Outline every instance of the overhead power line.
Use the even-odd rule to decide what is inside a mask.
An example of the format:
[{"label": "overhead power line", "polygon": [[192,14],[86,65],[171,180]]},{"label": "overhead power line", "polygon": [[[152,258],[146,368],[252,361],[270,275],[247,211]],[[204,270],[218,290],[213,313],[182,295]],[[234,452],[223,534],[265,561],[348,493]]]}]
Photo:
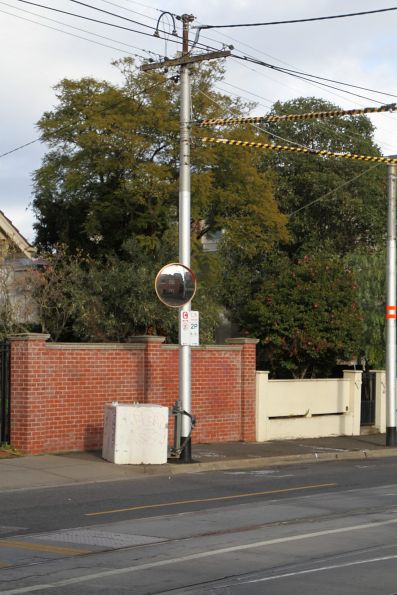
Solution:
[{"label": "overhead power line", "polygon": [[[359,98],[377,102],[381,104],[382,102],[370,97],[358,94],[351,91],[327,84],[328,83],[333,83],[351,88],[387,96],[392,97],[397,97],[395,93],[391,93],[348,82],[333,79],[305,72],[295,69],[275,65],[246,54],[240,50],[235,50],[243,55],[232,54],[232,58],[262,66],[307,82],[313,85],[329,89],[333,89]],[[226,36],[233,41],[241,42],[233,38]],[[251,46],[247,46],[254,50],[256,49]],[[212,39],[211,41],[217,42],[217,40]],[[198,30],[202,27],[200,26]],[[255,50],[261,52],[260,50]]]},{"label": "overhead power line", "polygon": [[[29,15],[31,15],[49,22],[61,25],[80,32],[127,47],[158,57],[158,55],[148,50],[134,46],[130,44],[84,29],[74,26],[58,20],[43,16],[28,10],[12,6],[0,0],[0,4]],[[0,10],[1,13],[47,28],[80,39],[108,48],[132,55],[144,60],[147,58],[140,54],[129,52],[120,48],[99,42],[80,35],[75,34],[31,19],[2,10]]]},{"label": "overhead power line", "polygon": [[107,10],[99,8],[78,0],[69,0],[69,1],[74,3],[100,12],[129,22],[140,25],[147,28],[153,29],[153,27],[144,23],[129,18]]},{"label": "overhead power line", "polygon": [[[16,0],[19,2],[52,11],[89,21],[127,31],[140,34],[149,37],[153,37],[153,33],[146,33],[146,32],[111,23],[83,15],[78,14],[51,7],[44,5],[32,2],[29,0]],[[154,32],[155,28],[143,23],[139,23],[142,27],[150,28]],[[171,39],[168,41],[174,41],[177,43],[179,42],[175,40]],[[167,33],[169,32],[161,31],[163,33]],[[180,36],[177,37],[180,39]]]},{"label": "overhead power line", "polygon": [[[274,68],[282,72],[290,74],[306,76],[315,79],[319,81],[324,81],[333,83],[353,88],[391,97],[397,97],[395,93],[393,94],[388,92],[380,91],[376,89],[366,87],[346,82],[328,78],[324,77],[287,68],[274,66]],[[273,68],[273,66],[269,64],[269,68]]]},{"label": "overhead power line", "polygon": [[[19,2],[42,8],[97,23],[123,30],[140,34],[148,37],[152,37],[152,33],[141,31],[124,26],[97,19],[83,15],[77,14],[33,2],[29,0],[16,0]],[[252,63],[276,70],[283,73],[313,83],[313,81],[303,78],[306,76],[321,79],[321,77],[317,77],[313,75],[291,71],[272,65],[249,56],[232,55],[238,59],[248,61]],[[321,86],[327,86],[349,94],[357,96],[369,100],[373,99],[364,96],[355,94],[351,92],[318,82]],[[213,46],[196,42],[193,44],[202,49],[209,50],[217,50]],[[133,21],[131,18],[126,20],[137,23],[143,27],[147,28],[154,32],[155,28],[139,21]],[[173,43],[179,43],[181,37],[172,36],[167,40]],[[126,17],[107,11],[102,11],[113,15],[119,18],[126,19]],[[102,10],[82,2],[79,3],[97,10]],[[161,33],[168,34],[168,31],[160,30]],[[379,94],[383,92],[371,90]],[[344,84],[348,85],[348,83],[340,83],[336,81],[340,84]],[[71,0],[76,2],[78,0]]]},{"label": "overhead power line", "polygon": [[[269,136],[283,141],[285,143],[303,146],[305,146],[288,138],[286,138],[275,134],[274,130],[267,127],[263,124],[259,125],[255,123],[251,123],[250,125],[259,131],[264,132]],[[245,89],[240,88],[230,84],[225,81],[221,81],[226,85],[240,90],[247,94],[257,97],[263,101],[256,105],[260,105],[266,109],[271,108],[274,101],[263,97]],[[245,95],[230,91],[217,85],[213,88],[227,95],[232,95],[241,100],[247,101],[251,101],[251,98]],[[322,119],[322,126],[332,134],[334,131],[334,127],[332,120]],[[354,129],[349,131],[350,137],[362,140],[362,135]],[[381,146],[389,146],[390,150],[385,153],[395,153],[395,145],[383,141]],[[377,126],[377,129],[381,131],[383,127]],[[270,104],[266,106],[266,100]]]},{"label": "overhead power line", "polygon": [[[382,164],[376,163],[369,167],[365,168],[365,170],[343,182],[320,196],[292,212],[287,214],[288,218],[295,215],[299,212],[317,203],[329,198],[334,195],[341,189],[349,185],[361,177],[367,174]],[[289,139],[286,139],[275,134],[266,129],[261,127],[256,124],[250,124],[255,128],[272,136],[281,140],[298,146],[305,147],[304,145],[295,142]],[[215,100],[200,89],[200,93],[217,105],[221,107],[220,103]]]},{"label": "overhead power line", "polygon": [[342,188],[347,186],[362,176],[367,174],[375,168],[380,166],[380,163],[375,163],[375,164],[361,172],[355,176],[345,181],[329,191],[292,212],[287,214],[289,218],[295,215],[305,209],[319,202],[320,202],[334,194]]},{"label": "overhead power line", "polygon": [[[29,0],[15,0],[17,1],[37,7],[82,19],[118,29],[139,34],[148,37],[153,37],[155,30],[168,36],[169,32],[137,21],[141,26],[149,29],[153,32],[151,33],[134,29],[121,25],[104,21],[83,15],[36,3]],[[179,34],[175,35],[171,35],[166,41],[178,44],[181,42],[182,38]],[[201,49],[208,50],[216,50],[218,49],[201,43],[190,43],[189,45],[195,45]],[[119,15],[115,15],[120,18],[124,18]]]},{"label": "overhead power line", "polygon": [[0,158],[4,157],[20,150],[35,143],[40,141],[41,140],[40,137],[33,140],[18,146],[12,149],[7,151],[2,154],[0,154]]},{"label": "overhead power line", "polygon": [[206,29],[210,29],[246,27],[251,27],[275,25],[300,23],[318,21],[351,17],[368,15],[371,14],[388,12],[397,10],[397,7],[392,7],[388,8],[378,9],[375,10],[341,14],[319,17],[278,21],[254,23],[246,23],[222,25],[203,25],[195,28]]},{"label": "overhead power line", "polygon": [[296,153],[317,155],[325,157],[330,157],[340,159],[346,159],[358,161],[370,162],[388,164],[397,164],[397,158],[384,157],[380,156],[372,156],[339,152],[334,152],[326,150],[318,150],[300,147],[285,145],[278,145],[267,143],[255,142],[221,138],[211,137],[203,137],[201,141],[208,143],[239,146],[245,148],[255,148],[280,152],[292,152]]},{"label": "overhead power line", "polygon": [[[135,1],[133,0],[129,0],[130,3],[139,6],[143,7],[156,12],[161,13],[165,12],[168,9],[162,9],[154,7],[144,3]],[[108,0],[101,0],[107,4],[111,4],[123,9],[129,12],[136,12],[126,7],[116,4],[115,3]],[[173,13],[168,10],[174,17],[179,16],[174,13]],[[136,13],[139,14],[143,14],[141,13]]]},{"label": "overhead power line", "polygon": [[[248,56],[239,56],[233,53],[231,57],[241,60],[256,64],[267,68],[293,77],[310,83],[319,86],[336,90],[359,98],[377,102],[378,103],[382,103],[370,97],[359,94],[324,82],[318,77],[314,75],[303,75],[299,74],[299,71],[290,71]],[[338,82],[338,84],[346,85],[346,83]],[[321,80],[312,80],[312,78],[319,79]],[[377,93],[382,93],[378,91],[373,91]]]},{"label": "overhead power line", "polygon": [[[245,55],[241,56],[233,54],[232,57],[241,60],[247,61],[260,66],[299,78],[308,77],[302,80],[308,80],[308,82],[315,82],[319,84],[324,84],[320,81],[323,81],[353,88],[391,97],[397,97],[397,95],[388,92],[380,91],[376,89],[366,87],[351,83],[328,78],[317,75],[283,67],[268,63],[254,57]],[[348,93],[350,92],[339,88],[338,90]],[[315,81],[311,81],[310,79],[315,79]],[[363,98],[359,94],[358,97]],[[335,89],[337,87],[330,87]]]},{"label": "overhead power line", "polygon": [[358,115],[370,113],[389,112],[397,110],[397,104],[395,103],[394,103],[377,107],[370,107],[346,110],[338,110],[315,112],[300,114],[273,115],[244,117],[235,117],[206,119],[196,122],[202,127],[214,125],[240,124],[245,123],[277,122],[282,121],[295,121],[330,118],[335,117],[349,115]]},{"label": "overhead power line", "polygon": [[[390,93],[370,88],[355,84],[337,80],[303,72],[299,70],[291,64],[265,52],[259,48],[253,46],[224,33],[218,33],[223,37],[238,44],[241,44],[257,52],[285,65],[277,67],[275,65],[264,62],[260,65],[268,64],[268,68],[279,68],[281,72],[285,71],[290,73],[302,75],[314,78],[320,80],[346,86],[353,88],[367,91],[391,97],[397,97],[396,93]],[[254,56],[245,54],[243,50],[239,50],[238,47],[233,48],[243,56],[231,56],[236,59],[245,60],[246,58],[254,60],[260,60]],[[216,43],[220,43],[219,40],[208,38],[204,38],[210,40]],[[258,72],[253,69],[253,72]]]},{"label": "overhead power line", "polygon": [[[103,3],[108,4],[114,6],[123,10],[134,14],[138,14],[156,22],[157,20],[156,18],[152,17],[150,17],[141,12],[137,11],[131,9],[111,1],[112,0],[101,0]],[[162,11],[159,9],[154,8],[143,5],[143,6],[147,8],[151,8],[152,10],[157,11],[161,13]],[[140,4],[136,3],[134,3],[138,5]]]},{"label": "overhead power line", "polygon": [[[17,1],[37,6],[42,8],[59,12],[101,24],[114,27],[118,29],[134,32],[143,35],[152,37],[151,33],[140,31],[123,26],[78,14],[68,12],[32,2],[28,0],[17,0]],[[275,66],[261,61],[249,56],[242,56],[234,55],[233,57],[260,65],[301,79],[314,84],[314,81],[304,78],[305,76],[319,79],[320,80],[328,80],[323,77],[317,77],[317,76],[281,68]],[[70,0],[73,2],[105,13],[130,22],[136,23],[154,32],[155,28],[142,22],[127,18],[113,12],[107,11],[78,0]],[[360,95],[317,81],[319,85],[331,88],[368,100],[375,100],[366,96]],[[203,44],[198,42],[194,42],[200,49],[209,50],[215,50],[217,49],[207,44]],[[181,37],[172,35],[168,40],[173,43],[178,43]],[[351,86],[358,88],[358,85],[351,85],[337,81],[334,82]],[[164,34],[168,34],[169,32],[163,30],[159,31]],[[371,92],[382,93],[382,92],[371,90]],[[329,82],[333,82],[331,78]]]},{"label": "overhead power line", "polygon": [[[267,110],[276,102],[276,99],[272,99],[266,98],[255,93],[248,89],[243,89],[230,84],[223,81],[223,84],[233,87],[244,93],[249,95],[253,97],[259,97],[261,100],[260,104]],[[242,66],[247,69],[254,73],[272,81],[276,81],[276,79],[268,76],[261,71],[250,66],[249,66],[244,62],[240,62]],[[277,80],[277,83],[286,87],[293,88],[288,83]],[[384,114],[385,117],[391,120],[395,121],[393,115],[389,114]],[[332,126],[329,122],[324,122],[324,126],[330,130],[331,130]],[[252,99],[247,97],[240,93],[238,96],[245,99],[245,100],[252,101]],[[395,152],[395,146],[389,145],[390,149],[389,153]],[[358,133],[351,131],[351,134],[358,137],[360,136]],[[364,107],[361,103],[361,105],[357,102],[353,103],[358,107]],[[231,92],[221,88],[222,92],[231,93]],[[377,126],[377,128],[380,132],[382,130],[382,126]],[[335,93],[331,93],[337,96],[344,99],[342,96]],[[396,95],[392,95],[392,97],[396,97]],[[267,101],[270,105],[266,105]],[[232,93],[232,94],[236,95],[236,93]],[[385,144],[390,144],[388,143],[382,143]],[[314,85],[316,83],[311,83]]]},{"label": "overhead power line", "polygon": [[[267,135],[273,137],[271,138],[276,138],[284,142],[290,143],[299,146],[305,147],[305,146],[290,139],[282,137],[276,134],[272,131],[255,123],[251,123],[251,126],[258,131],[263,132]],[[212,102],[221,107],[221,104],[205,93],[201,89],[200,92],[202,94],[212,101]],[[228,93],[228,92],[218,87],[214,87],[219,89],[220,91]]]}]

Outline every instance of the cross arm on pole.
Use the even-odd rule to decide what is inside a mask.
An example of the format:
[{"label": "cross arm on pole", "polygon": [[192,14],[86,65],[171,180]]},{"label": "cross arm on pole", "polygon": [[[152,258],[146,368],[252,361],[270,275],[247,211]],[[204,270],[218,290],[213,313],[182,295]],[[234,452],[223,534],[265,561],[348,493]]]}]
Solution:
[{"label": "cross arm on pole", "polygon": [[223,50],[225,51],[211,52],[207,53],[193,56],[189,55],[184,55],[178,58],[172,59],[167,59],[160,62],[154,63],[145,64],[140,67],[140,70],[145,72],[148,71],[176,66],[186,65],[207,60],[217,59],[230,56],[232,51],[228,50]]}]

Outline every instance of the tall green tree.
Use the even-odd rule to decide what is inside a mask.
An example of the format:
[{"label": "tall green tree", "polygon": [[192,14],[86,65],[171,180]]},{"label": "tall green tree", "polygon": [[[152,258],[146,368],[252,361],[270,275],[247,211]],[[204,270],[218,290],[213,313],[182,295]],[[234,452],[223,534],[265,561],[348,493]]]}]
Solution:
[{"label": "tall green tree", "polygon": [[115,253],[121,255],[123,251],[123,243],[131,237],[139,237],[143,243],[155,244],[172,221],[172,200],[175,184],[171,171],[161,158],[161,153],[177,134],[177,122],[174,114],[170,113],[170,98],[174,91],[174,83],[162,80],[157,74],[147,80],[138,79],[136,89],[116,87],[93,79],[83,79],[78,81],[64,80],[56,87],[58,104],[54,111],[45,113],[38,125],[43,139],[51,147],[34,176],[35,194],[33,204],[36,215],[37,244],[42,248],[51,250],[54,245],[61,243],[67,245],[70,251],[82,250],[93,256]]},{"label": "tall green tree", "polygon": [[[78,81],[64,80],[56,86],[57,104],[53,110],[45,113],[38,124],[43,139],[50,146],[42,165],[34,174],[34,207],[36,215],[37,245],[43,250],[54,251],[61,242],[70,256],[81,252],[89,258],[81,269],[86,281],[76,302],[85,306],[87,324],[83,324],[81,314],[75,312],[68,323],[81,338],[126,340],[138,332],[163,332],[173,337],[175,328],[168,325],[169,311],[158,318],[158,305],[149,280],[165,262],[177,259],[177,243],[167,244],[165,238],[176,235],[178,215],[179,87],[172,76],[156,73],[141,73],[130,59],[114,64],[121,72],[122,82],[119,86],[87,78]],[[255,153],[238,153],[225,146],[219,150],[205,146],[196,137],[192,149],[192,216],[193,262],[201,284],[196,301],[203,304],[203,320],[211,321],[204,333],[208,340],[220,309],[217,305],[217,276],[221,266],[218,256],[203,254],[201,239],[206,235],[221,232],[235,245],[252,254],[269,250],[281,239],[287,240],[286,218],[279,212],[269,171],[260,171],[260,157]],[[194,70],[192,78],[193,120],[227,114],[233,115],[244,114],[250,107],[214,91],[214,84],[223,75],[219,65],[207,65]],[[88,324],[88,316],[93,315],[95,298],[97,324]],[[143,291],[144,282],[151,292]],[[253,138],[255,133],[247,133],[247,138]]]},{"label": "tall green tree", "polygon": [[[34,176],[34,208],[36,215],[37,244],[46,250],[59,243],[65,243],[71,250],[82,249],[93,256],[108,254],[110,250],[123,257],[123,243],[134,236],[143,244],[154,246],[167,228],[177,221],[179,140],[179,87],[172,78],[158,73],[140,73],[129,59],[115,64],[122,71],[123,83],[118,87],[106,82],[87,78],[78,81],[64,80],[56,86],[57,105],[53,111],[45,113],[38,124],[43,140],[51,147]],[[196,145],[193,151],[193,223],[192,227],[198,237],[221,229],[235,234],[250,212],[254,212],[257,223],[261,228],[257,238],[270,244],[285,235],[285,218],[278,211],[269,174],[258,170],[258,156]],[[214,91],[213,85],[221,74],[217,66],[206,66],[193,72],[193,91],[194,119],[228,113],[243,113],[244,106]]]},{"label": "tall green tree", "polygon": [[[268,253],[247,254],[234,242],[225,238],[221,248],[228,271],[239,270],[239,277],[225,274],[223,281],[224,299],[234,320],[238,321],[243,331],[260,338],[261,365],[265,365],[276,375],[328,375],[339,359],[364,355],[371,364],[382,361],[382,325],[379,320],[379,298],[382,281],[378,268],[379,252],[385,238],[386,222],[386,172],[384,166],[284,152],[266,154],[262,159],[262,167],[274,174],[274,186],[279,208],[288,218],[289,241],[279,243],[279,250],[270,257]],[[324,120],[281,121],[265,125],[276,143],[304,146],[315,149],[376,155],[381,154],[373,139],[374,128],[367,116],[335,118]],[[313,98],[299,98],[285,103],[277,102],[272,109],[273,114],[292,114],[334,110],[339,107],[325,101]]]},{"label": "tall green tree", "polygon": [[[386,225],[386,169],[383,165],[358,162],[345,159],[323,158],[316,156],[282,152],[265,158],[266,165],[276,173],[276,194],[280,209],[287,215],[291,241],[288,249],[290,254],[299,252],[306,253],[327,245],[327,249],[338,254],[345,254],[364,247],[372,248],[384,240]],[[283,144],[295,144],[317,150],[323,149],[335,152],[347,152],[377,156],[381,154],[374,140],[374,126],[367,116],[347,116],[334,118],[294,121],[281,121],[268,124],[267,129],[276,136],[275,142]],[[337,110],[338,106],[320,99],[302,97],[291,101],[275,103],[271,112],[275,114],[293,114]]]}]

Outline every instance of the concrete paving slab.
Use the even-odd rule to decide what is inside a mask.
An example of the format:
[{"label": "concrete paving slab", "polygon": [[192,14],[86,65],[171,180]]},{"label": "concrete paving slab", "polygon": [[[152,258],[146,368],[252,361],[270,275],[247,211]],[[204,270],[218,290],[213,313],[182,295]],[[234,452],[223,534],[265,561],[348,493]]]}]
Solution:
[{"label": "concrete paving slab", "polygon": [[0,465],[0,491],[23,488],[21,489],[28,489],[33,487],[50,486],[55,486],[65,481],[64,479],[57,476],[50,472],[43,470],[25,468],[13,469],[4,469]]},{"label": "concrete paving slab", "polygon": [[113,465],[108,466],[99,464],[95,465],[89,464],[84,465],[70,466],[60,468],[55,474],[59,481],[88,482],[104,480],[119,479],[127,479],[134,476],[138,476],[144,473],[144,469],[131,469]]}]

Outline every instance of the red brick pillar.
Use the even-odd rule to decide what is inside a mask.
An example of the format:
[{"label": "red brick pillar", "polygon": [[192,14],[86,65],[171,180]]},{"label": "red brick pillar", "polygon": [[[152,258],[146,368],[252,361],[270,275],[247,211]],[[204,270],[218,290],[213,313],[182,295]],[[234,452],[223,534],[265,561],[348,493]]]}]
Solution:
[{"label": "red brick pillar", "polygon": [[161,399],[163,397],[162,392],[162,374],[163,372],[161,363],[162,355],[162,346],[166,337],[147,335],[132,337],[131,342],[134,343],[144,343],[146,348],[145,350],[143,402],[145,403],[162,404]]},{"label": "red brick pillar", "polygon": [[226,343],[232,345],[242,345],[241,364],[241,440],[247,442],[251,442],[256,440],[256,345],[259,341],[258,339],[246,338],[232,338],[226,340]]},{"label": "red brick pillar", "polygon": [[49,334],[33,333],[10,336],[11,350],[10,413],[10,442],[13,447],[32,454],[43,452],[43,445],[45,440],[46,394],[46,372],[45,343],[49,337]]}]

